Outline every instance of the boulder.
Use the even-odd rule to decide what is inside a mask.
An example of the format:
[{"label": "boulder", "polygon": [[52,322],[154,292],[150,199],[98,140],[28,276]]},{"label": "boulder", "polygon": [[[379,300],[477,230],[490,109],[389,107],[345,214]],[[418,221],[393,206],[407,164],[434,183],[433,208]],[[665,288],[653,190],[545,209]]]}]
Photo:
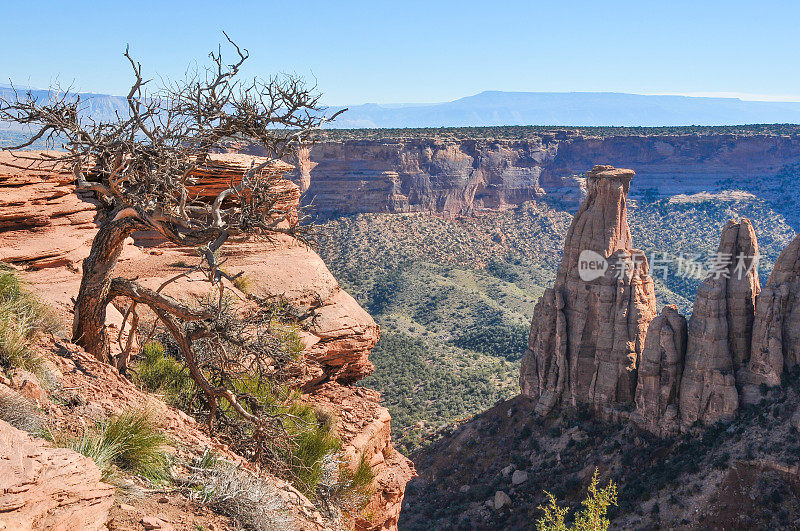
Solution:
[{"label": "boulder", "polygon": [[738,222],[731,221],[723,229],[717,254],[709,273],[698,290],[688,328],[688,343],[680,391],[681,428],[686,429],[698,421],[708,424],[733,417],[738,407],[738,395],[735,376],[736,370],[749,362],[755,300],[760,290],[759,280],[751,257],[758,255],[758,246],[753,228],[749,220],[743,218]]},{"label": "boulder", "polygon": [[141,523],[144,529],[148,531],[173,531],[174,527],[169,523],[163,519],[156,516],[147,516],[142,518]]},{"label": "boulder", "polygon": [[0,420],[0,515],[0,529],[10,529],[99,530],[104,528],[114,501],[114,487],[101,481],[101,472],[90,459],[68,449],[46,447],[46,441],[34,438]]},{"label": "boulder", "polygon": [[512,475],[511,481],[513,485],[518,485],[523,483],[527,481],[528,477],[527,472],[520,470],[516,470]]},{"label": "boulder", "polygon": [[493,507],[496,511],[497,510],[501,509],[506,506],[510,506],[512,502],[509,496],[505,492],[501,491],[497,491],[494,498]]}]

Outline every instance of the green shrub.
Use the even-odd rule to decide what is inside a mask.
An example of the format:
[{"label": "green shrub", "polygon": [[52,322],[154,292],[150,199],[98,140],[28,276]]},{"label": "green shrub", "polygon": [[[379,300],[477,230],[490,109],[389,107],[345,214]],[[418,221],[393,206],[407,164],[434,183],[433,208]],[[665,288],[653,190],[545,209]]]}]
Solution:
[{"label": "green shrub", "polygon": [[42,362],[30,347],[30,339],[36,331],[55,332],[59,329],[57,321],[50,311],[43,305],[28,291],[12,271],[5,268],[0,263],[0,366],[7,367],[19,367],[36,372]]},{"label": "green shrub", "polygon": [[362,455],[359,465],[350,479],[350,482],[353,488],[368,496],[372,494],[372,482],[374,481],[375,475],[365,456]]},{"label": "green shrub", "polygon": [[351,518],[359,518],[367,522],[371,522],[375,515],[364,511],[374,492],[372,485],[375,475],[363,453],[355,471],[351,471],[344,463],[340,463],[338,477],[331,489],[333,496],[338,502],[338,506]]},{"label": "green shrub", "polygon": [[552,494],[546,491],[549,501],[548,505],[539,507],[540,510],[544,511],[544,515],[537,521],[536,526],[539,531],[603,531],[609,528],[610,522],[606,516],[609,506],[617,504],[617,487],[611,480],[605,488],[598,489],[598,473],[596,469],[588,490],[588,496],[582,503],[583,509],[576,514],[573,525],[566,525],[566,518],[569,512],[569,508],[561,508]]},{"label": "green shrub", "polygon": [[341,450],[341,441],[335,436],[335,423],[333,419],[320,414],[309,404],[293,398],[285,411],[290,415],[285,423],[291,443],[291,455],[285,456],[296,481],[298,489],[308,496],[314,497],[318,486],[323,479],[325,472],[325,459],[331,457]]},{"label": "green shrub", "polygon": [[529,327],[509,324],[492,324],[479,328],[470,329],[455,339],[452,343],[459,347],[498,357],[503,357],[510,361],[517,361],[521,358],[527,346]]},{"label": "green shrub", "polygon": [[498,278],[512,283],[520,281],[520,276],[515,269],[511,265],[504,261],[492,258],[487,265],[487,271],[494,276]]},{"label": "green shrub", "polygon": [[133,371],[138,384],[147,391],[164,394],[169,403],[178,407],[186,408],[195,391],[195,384],[184,365],[166,353],[163,345],[156,341],[145,343],[142,349]]},{"label": "green shrub", "polygon": [[168,439],[157,427],[150,413],[146,411],[124,412],[114,419],[103,421],[93,428],[85,430],[80,437],[72,438],[58,434],[53,437],[55,443],[60,446],[72,449],[92,459],[101,470],[105,479],[112,477],[115,466],[122,470],[138,474],[153,481],[162,481],[169,477],[168,460],[162,450]]},{"label": "green shrub", "polygon": [[296,359],[301,352],[305,349],[305,345],[300,334],[300,329],[298,325],[276,322],[271,323],[271,334],[280,340],[284,349],[292,358]]},{"label": "green shrub", "polygon": [[[279,419],[286,436],[285,440],[266,441],[274,457],[278,459],[274,473],[287,473],[294,486],[308,497],[314,498],[318,487],[324,476],[326,460],[332,459],[341,449],[341,442],[335,434],[335,419],[314,408],[311,404],[302,400],[300,394],[281,384],[267,380],[247,377],[241,377],[231,382],[235,394],[252,398],[254,400],[240,400],[240,405],[251,413],[258,414],[253,408],[256,403],[263,414]],[[229,419],[235,419],[238,415],[227,401],[219,401],[218,412]]]}]

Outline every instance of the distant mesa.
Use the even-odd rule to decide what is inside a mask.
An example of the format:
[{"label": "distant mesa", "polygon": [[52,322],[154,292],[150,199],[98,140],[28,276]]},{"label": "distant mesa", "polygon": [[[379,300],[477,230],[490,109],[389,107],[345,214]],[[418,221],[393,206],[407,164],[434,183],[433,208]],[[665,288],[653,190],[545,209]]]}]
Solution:
[{"label": "distant mesa", "polygon": [[[447,102],[383,104],[369,103],[344,106],[331,106],[327,112],[329,116],[344,108],[349,109],[325,127],[337,129],[372,128],[473,127],[527,125],[564,126],[624,126],[633,127],[705,125],[776,124],[800,124],[800,102],[745,101],[737,98],[664,95],[646,95],[611,92],[512,92],[491,90]],[[97,120],[115,120],[115,113],[127,115],[128,109],[125,97],[94,93],[80,93],[85,115]],[[15,97],[9,85],[0,85],[0,97],[10,100]],[[39,89],[31,89],[35,98],[48,98],[51,91]],[[18,93],[24,93],[28,87],[18,87]]]},{"label": "distant mesa", "polygon": [[[800,103],[745,101],[735,98],[722,98],[634,94],[606,92],[520,92],[487,91],[448,102],[422,105],[403,104],[387,105],[366,104],[352,106],[329,127],[336,128],[472,127],[513,125],[614,126],[729,125],[775,123],[800,123]],[[341,108],[333,107],[331,113]]]}]

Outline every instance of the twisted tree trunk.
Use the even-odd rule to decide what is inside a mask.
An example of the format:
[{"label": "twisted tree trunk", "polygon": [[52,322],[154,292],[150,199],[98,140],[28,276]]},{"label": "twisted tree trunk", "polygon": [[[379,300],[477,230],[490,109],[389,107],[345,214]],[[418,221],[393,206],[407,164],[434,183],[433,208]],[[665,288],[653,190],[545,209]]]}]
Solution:
[{"label": "twisted tree trunk", "polygon": [[114,271],[125,240],[134,231],[145,227],[137,217],[125,217],[118,219],[111,214],[108,221],[101,226],[93,241],[90,254],[83,262],[83,275],[78,295],[75,303],[72,340],[100,361],[110,362],[110,343],[105,326],[107,305],[112,301],[109,293]]}]

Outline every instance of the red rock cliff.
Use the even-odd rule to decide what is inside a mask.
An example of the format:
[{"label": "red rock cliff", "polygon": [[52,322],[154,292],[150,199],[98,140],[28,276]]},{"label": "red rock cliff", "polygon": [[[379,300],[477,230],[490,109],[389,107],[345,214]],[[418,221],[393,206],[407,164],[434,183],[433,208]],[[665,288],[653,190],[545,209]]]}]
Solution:
[{"label": "red rock cliff", "polygon": [[[330,410],[341,420],[338,429],[355,466],[362,455],[369,461],[376,475],[374,495],[368,505],[372,520],[357,523],[363,529],[395,529],[406,483],[415,473],[412,463],[393,448],[390,438],[390,414],[379,403],[378,392],[347,386],[374,371],[368,356],[381,334],[378,325],[338,283],[320,258],[312,249],[287,236],[280,236],[271,241],[254,241],[231,244],[224,249],[227,270],[245,272],[254,294],[263,297],[279,297],[289,302],[299,314],[305,347],[304,390],[308,399]],[[66,326],[70,324],[71,301],[79,288],[81,263],[87,255],[96,229],[96,205],[89,197],[76,195],[70,176],[48,167],[33,171],[0,166],[0,261],[11,263],[23,270],[22,277],[35,286],[40,297],[58,310]],[[196,260],[194,249],[180,248],[159,241],[148,234],[141,234],[128,241],[117,267],[120,274],[136,276],[143,285],[155,286],[183,270],[181,264]],[[239,155],[217,156],[202,178],[213,186],[216,170],[239,171],[249,166]],[[296,208],[300,195],[297,185],[283,179],[279,184],[286,200]],[[192,284],[177,282],[169,295],[185,299],[195,297]],[[108,326],[122,320],[120,314],[110,307]],[[13,162],[6,152],[0,162]]]}]

